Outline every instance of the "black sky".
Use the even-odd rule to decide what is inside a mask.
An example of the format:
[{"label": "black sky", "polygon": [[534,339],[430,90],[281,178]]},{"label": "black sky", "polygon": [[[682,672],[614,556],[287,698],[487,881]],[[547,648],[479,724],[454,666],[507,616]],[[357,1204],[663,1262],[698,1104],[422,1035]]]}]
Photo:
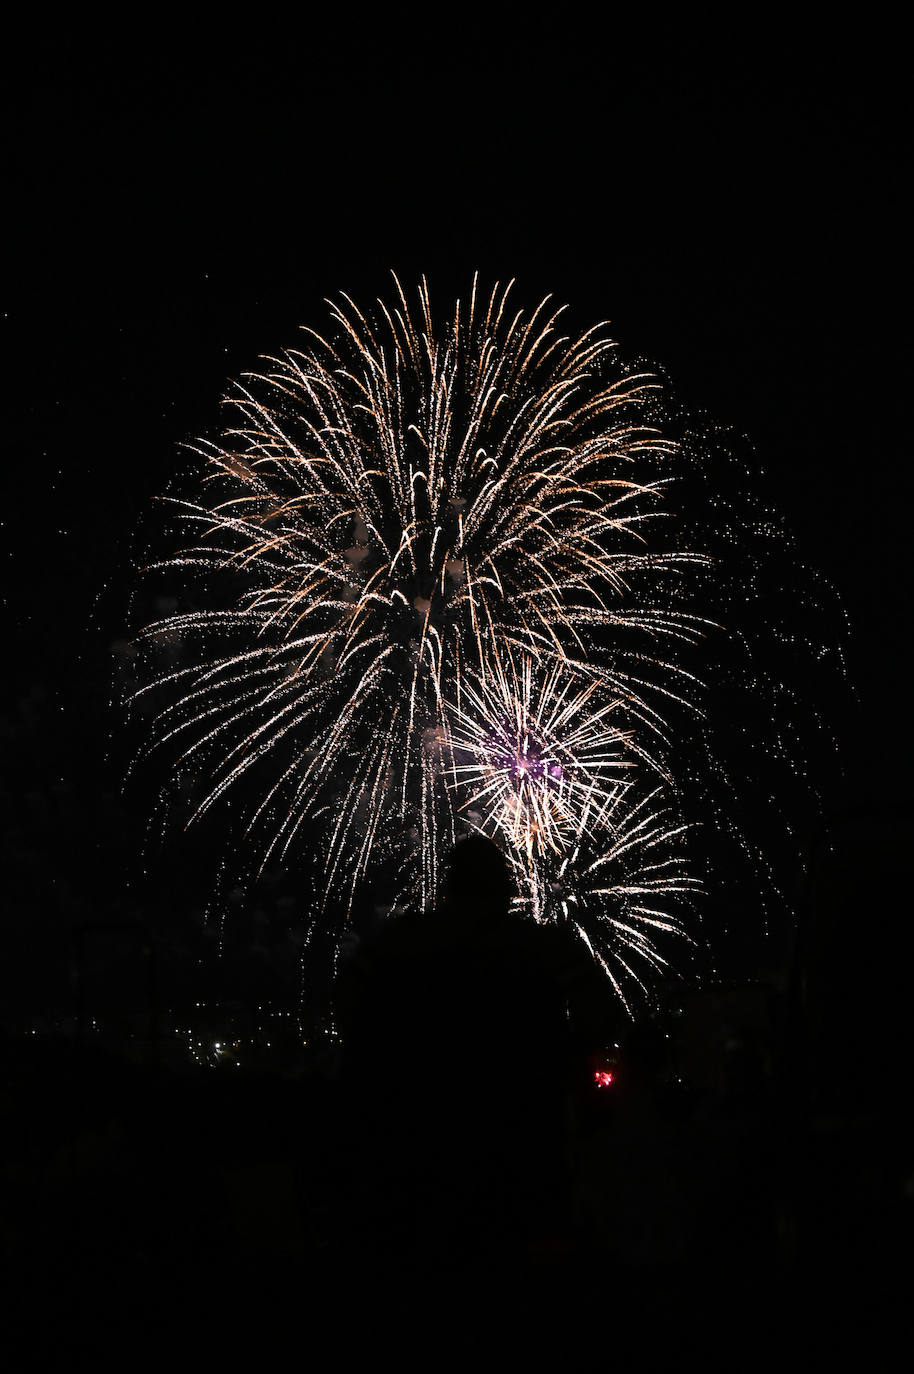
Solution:
[{"label": "black sky", "polygon": [[[27,826],[12,847],[20,915],[51,883],[77,884],[74,851],[100,840],[113,783],[102,758],[110,723],[105,699],[105,652],[118,639],[118,587],[127,575],[131,530],[181,462],[177,444],[212,426],[226,379],[264,352],[294,342],[299,323],[322,325],[324,296],[346,289],[357,301],[385,293],[394,267],[406,282],[427,273],[436,298],[448,305],[478,269],[483,280],[518,278],[517,302],[535,303],[547,291],[570,303],[581,326],[610,318],[625,349],[665,366],[687,404],[750,436],[769,475],[769,490],[809,560],[825,572],[843,597],[852,625],[851,675],[859,692],[860,710],[847,718],[847,789],[833,801],[869,805],[910,797],[908,728],[911,467],[907,423],[910,364],[906,202],[909,140],[898,34],[834,33],[800,40],[526,30],[510,41],[458,34],[453,44],[404,42],[401,34],[315,37],[193,51],[177,39],[146,44],[84,36],[54,49],[25,44],[11,64],[5,127],[7,224],[6,740],[13,746],[9,815],[15,829],[28,805],[49,837],[62,813],[69,835],[43,847]],[[90,834],[73,836],[76,811]]]}]

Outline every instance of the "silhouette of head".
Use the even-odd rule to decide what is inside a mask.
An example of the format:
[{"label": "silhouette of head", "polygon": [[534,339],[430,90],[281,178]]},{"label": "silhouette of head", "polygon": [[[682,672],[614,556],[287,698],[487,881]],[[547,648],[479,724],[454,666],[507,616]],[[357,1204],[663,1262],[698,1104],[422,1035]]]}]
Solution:
[{"label": "silhouette of head", "polygon": [[514,890],[508,862],[495,843],[482,835],[472,835],[458,841],[451,853],[446,866],[444,890],[448,905],[471,914],[493,918],[507,913]]}]

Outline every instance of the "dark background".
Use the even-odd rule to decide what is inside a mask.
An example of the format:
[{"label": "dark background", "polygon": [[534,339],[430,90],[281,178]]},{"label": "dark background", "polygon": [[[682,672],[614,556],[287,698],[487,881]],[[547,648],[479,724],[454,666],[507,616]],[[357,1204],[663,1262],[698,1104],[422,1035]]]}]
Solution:
[{"label": "dark background", "polygon": [[[516,10],[511,31],[496,37],[492,12],[424,8],[412,22],[383,11],[369,28],[355,10],[296,26],[249,9],[196,36],[149,9],[67,29],[47,10],[5,55],[4,474],[0,993],[4,1143],[3,1254],[14,1281],[14,1332],[38,1369],[75,1368],[108,1349],[134,1360],[152,1345],[237,1355],[243,1323],[260,1362],[271,1341],[308,1352],[323,1315],[337,1349],[386,1334],[364,1316],[371,1293],[381,1294],[398,1348],[427,1315],[436,1351],[486,1299],[516,1343],[553,1309],[569,1347],[596,1335],[607,1359],[637,1339],[640,1364],[660,1339],[683,1351],[789,1349],[803,1312],[819,1351],[868,1319],[908,1310],[907,1270],[896,1263],[911,1224],[910,805],[909,46],[871,8],[807,34],[768,9],[674,30],[654,11],[636,27],[608,8],[599,26],[566,6],[538,25]],[[813,860],[789,967],[768,955],[751,929],[738,972],[781,979],[685,1000],[675,1051],[699,1095],[695,1125],[625,1135],[624,1050],[621,1110],[594,1089],[578,1130],[577,1187],[596,1239],[546,1271],[522,1320],[510,1302],[508,1270],[481,1248],[470,1265],[465,1308],[448,1279],[426,1305],[366,1246],[350,1199],[374,1146],[340,1116],[334,1077],[315,1060],[292,1082],[278,1076],[302,1033],[255,1010],[297,1005],[296,886],[280,878],[255,910],[226,896],[235,963],[217,965],[220,920],[203,921],[223,840],[217,827],[141,861],[151,793],[121,793],[125,749],[110,685],[122,655],[137,528],[184,463],[178,444],[212,428],[226,380],[326,317],[322,298],[344,289],[358,302],[387,292],[390,267],[409,285],[424,271],[444,309],[470,281],[516,278],[519,305],[553,292],[581,328],[607,317],[625,350],[663,365],[688,408],[750,437],[799,552],[832,583],[848,612],[850,700],[839,710],[843,776],[821,764],[826,830],[802,836]],[[698,1235],[676,1264],[621,1254],[612,1216],[600,1241],[601,1198],[615,1187],[662,1232],[673,1165],[686,1169]],[[741,1023],[746,1045],[776,1008],[776,1091],[727,1106],[715,1097],[720,1047]],[[226,1023],[211,1003],[231,999],[234,1030],[270,1052],[251,1072],[187,1070],[192,1046],[208,1064]],[[158,1040],[168,1007],[198,1003],[172,1073]],[[510,1076],[535,1088],[536,1066],[516,1065]],[[111,1033],[104,1048],[90,1034],[96,1013]]]},{"label": "dark background", "polygon": [[[879,838],[854,868],[856,814],[902,817],[910,794],[907,608],[910,602],[906,198],[907,114],[901,65],[891,33],[731,37],[726,34],[530,29],[497,39],[467,21],[467,31],[428,45],[399,29],[208,45],[177,36],[136,41],[102,32],[25,45],[8,76],[5,336],[7,341],[4,733],[10,760],[5,782],[3,995],[18,1017],[71,1007],[81,939],[113,952],[118,940],[71,934],[88,925],[139,922],[188,969],[205,954],[201,925],[215,834],[142,868],[138,859],[149,797],[120,797],[121,741],[110,699],[111,651],[123,637],[136,526],[182,466],[178,443],[212,427],[226,380],[325,317],[324,297],[344,289],[359,302],[387,292],[390,267],[409,285],[424,271],[444,309],[479,269],[482,281],[517,277],[517,303],[535,303],[546,291],[571,304],[574,325],[608,318],[625,349],[663,365],[687,406],[748,436],[768,474],[766,496],[780,509],[805,558],[833,583],[850,618],[849,680],[858,698],[842,716],[844,781],[823,777],[825,810],[848,827],[845,854],[860,893],[881,873],[879,900],[849,915],[840,958],[871,958],[873,975],[900,932],[902,876],[886,878]],[[284,935],[247,921],[238,938],[260,944],[264,964]]]}]

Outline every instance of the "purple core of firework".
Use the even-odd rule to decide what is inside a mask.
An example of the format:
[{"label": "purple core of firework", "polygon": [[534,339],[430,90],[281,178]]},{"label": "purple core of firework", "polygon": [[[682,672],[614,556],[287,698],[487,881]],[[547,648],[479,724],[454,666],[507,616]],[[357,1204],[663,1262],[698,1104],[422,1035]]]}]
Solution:
[{"label": "purple core of firework", "polygon": [[528,737],[521,746],[510,743],[503,737],[490,739],[490,748],[494,763],[509,774],[513,782],[519,786],[525,778],[557,783],[563,779],[563,770],[561,765],[543,758],[540,753],[540,746]]}]

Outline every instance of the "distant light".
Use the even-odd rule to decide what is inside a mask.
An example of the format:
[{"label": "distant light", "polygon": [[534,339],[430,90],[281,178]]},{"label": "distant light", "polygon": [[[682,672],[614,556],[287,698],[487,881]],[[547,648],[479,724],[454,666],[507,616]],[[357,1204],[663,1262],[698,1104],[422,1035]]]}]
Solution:
[{"label": "distant light", "polygon": [[594,1074],[594,1082],[598,1088],[607,1088],[613,1083],[614,1079],[612,1072],[606,1071],[596,1071]]}]

